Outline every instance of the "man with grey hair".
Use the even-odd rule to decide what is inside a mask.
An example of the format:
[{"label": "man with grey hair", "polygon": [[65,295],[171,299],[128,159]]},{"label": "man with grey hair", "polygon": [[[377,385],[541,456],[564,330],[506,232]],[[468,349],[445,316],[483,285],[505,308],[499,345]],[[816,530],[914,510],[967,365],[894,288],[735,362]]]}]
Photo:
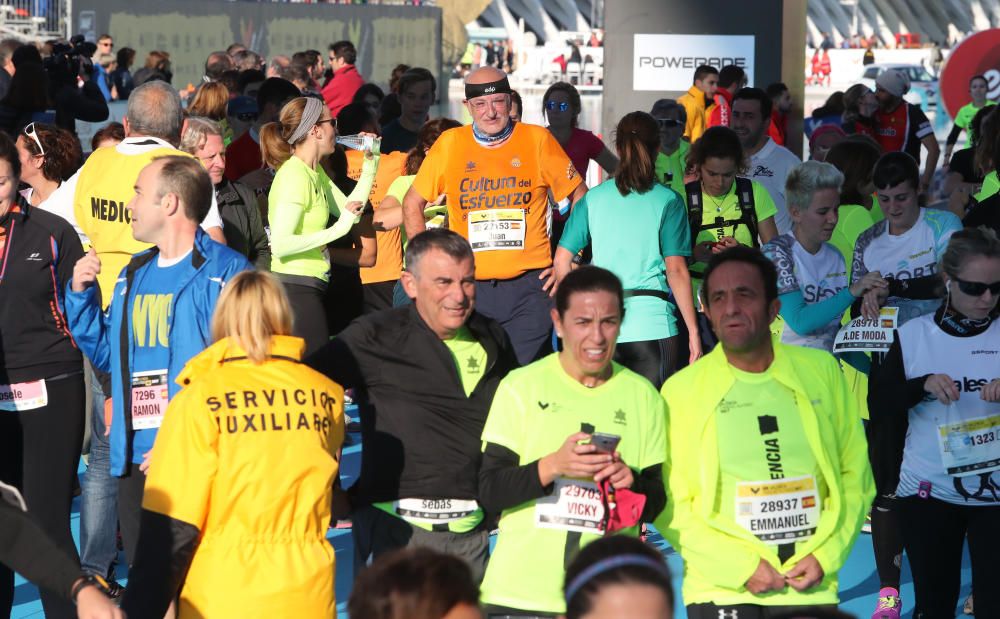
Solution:
[{"label": "man with grey hair", "polygon": [[[89,242],[102,264],[96,292],[104,308],[109,307],[116,280],[133,255],[152,246],[133,237],[131,212],[127,207],[135,194],[135,183],[140,171],[155,158],[164,155],[187,155],[176,149],[182,130],[181,102],[178,93],[165,81],[150,81],[137,87],[129,97],[126,115],[123,121],[126,139],[115,146],[98,149],[88,158],[83,167],[54,193],[47,203],[47,209],[69,221],[85,241]],[[115,543],[117,482],[110,475],[108,440],[105,436],[104,395],[109,393],[110,382],[105,375],[101,385],[92,384],[93,404],[90,460],[82,483],[81,524],[81,565],[85,571],[104,577],[117,554]],[[200,225],[214,241],[225,243],[218,207],[213,194],[210,210]]]},{"label": "man with grey hair", "polygon": [[687,119],[686,109],[674,99],[659,99],[653,104],[650,113],[658,123],[660,135],[660,150],[655,161],[655,176],[658,181],[674,190],[683,198],[685,197],[685,174],[687,155],[690,149],[690,143],[682,139]]},{"label": "man with grey hair", "polygon": [[288,67],[290,63],[289,57],[284,55],[276,55],[271,58],[266,70],[266,78],[284,78],[284,72]]},{"label": "man with grey hair", "polygon": [[587,192],[586,184],[553,135],[543,127],[510,120],[511,90],[506,73],[493,67],[482,67],[470,73],[465,79],[465,104],[473,120],[472,125],[446,130],[429,151],[402,205],[407,236],[412,239],[425,228],[423,212],[426,205],[446,197],[449,227],[468,239],[476,255],[476,287],[482,313],[500,322],[511,337],[520,362],[526,364],[551,352],[551,297],[553,286],[549,201],[576,203]]},{"label": "man with grey hair", "polygon": [[479,581],[484,573],[488,550],[488,531],[478,499],[478,479],[482,431],[499,381],[518,365],[509,339],[499,324],[475,311],[477,292],[473,251],[467,240],[450,230],[430,229],[411,238],[407,248],[407,266],[400,280],[413,304],[360,317],[307,362],[346,388],[355,388],[361,393],[363,450],[361,474],[358,483],[350,489],[356,569],[363,567],[369,558],[403,546],[427,546],[465,558]]},{"label": "man with grey hair", "polygon": [[253,70],[261,70],[263,65],[263,58],[258,54],[251,50],[244,49],[236,52],[232,56],[234,64],[234,68],[240,71]]},{"label": "man with grey hair", "polygon": [[247,257],[259,270],[270,270],[271,252],[268,238],[262,220],[256,197],[252,188],[237,181],[229,181],[224,175],[226,164],[226,150],[224,144],[222,127],[216,121],[202,117],[191,117],[186,121],[179,149],[197,158],[205,168],[212,181],[219,210],[224,222],[224,231],[227,246]]}]

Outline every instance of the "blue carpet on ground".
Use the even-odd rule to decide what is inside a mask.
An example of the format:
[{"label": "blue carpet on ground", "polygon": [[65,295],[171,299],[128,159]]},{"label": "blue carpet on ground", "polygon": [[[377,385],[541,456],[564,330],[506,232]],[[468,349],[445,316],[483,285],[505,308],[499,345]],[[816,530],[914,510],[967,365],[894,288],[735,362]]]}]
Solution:
[{"label": "blue carpet on ground", "polygon": [[[875,606],[879,584],[875,568],[870,536],[861,534],[840,574],[841,609],[863,619],[869,617]],[[329,538],[336,551],[337,571],[336,588],[338,619],[346,619],[346,604],[353,580],[353,547],[349,529],[330,530]],[[38,597],[37,589],[18,576],[15,581],[15,595],[12,619],[44,617]],[[343,457],[342,477],[345,487],[353,484],[360,471],[360,435],[352,435],[354,443],[344,448]],[[652,530],[649,541],[665,555],[674,576],[674,585],[679,597],[681,589],[682,560],[665,540]],[[913,587],[908,567],[904,559],[902,586],[904,617],[911,617],[913,609]],[[961,596],[955,614],[961,616],[961,605],[971,589],[971,570],[966,548],[963,559]],[[73,501],[72,526],[74,537],[79,544],[79,499]],[[686,619],[682,601],[678,599],[676,619]],[[119,567],[118,576],[123,585],[127,583],[127,569]],[[124,557],[120,556],[119,564],[124,566]],[[81,473],[85,470],[81,464]]]}]

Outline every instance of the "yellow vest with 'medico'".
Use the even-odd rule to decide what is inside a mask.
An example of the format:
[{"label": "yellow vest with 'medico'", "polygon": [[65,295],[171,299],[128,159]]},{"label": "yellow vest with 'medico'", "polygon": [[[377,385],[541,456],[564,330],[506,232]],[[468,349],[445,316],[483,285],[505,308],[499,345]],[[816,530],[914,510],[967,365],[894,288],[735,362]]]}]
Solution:
[{"label": "yellow vest with 'medico'", "polygon": [[134,154],[122,154],[114,147],[105,147],[97,150],[90,155],[79,174],[74,200],[74,214],[78,225],[89,238],[101,262],[101,271],[97,277],[104,309],[109,305],[116,280],[133,255],[147,249],[152,245],[134,239],[130,225],[131,215],[127,208],[135,193],[134,188],[139,172],[155,158],[168,155],[188,155],[173,148],[161,147]]}]

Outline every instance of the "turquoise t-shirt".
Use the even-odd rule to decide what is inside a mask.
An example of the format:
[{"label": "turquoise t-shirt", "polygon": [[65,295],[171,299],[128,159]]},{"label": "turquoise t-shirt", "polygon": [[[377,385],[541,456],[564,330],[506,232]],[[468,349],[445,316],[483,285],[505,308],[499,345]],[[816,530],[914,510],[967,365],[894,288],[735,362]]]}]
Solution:
[{"label": "turquoise t-shirt", "polygon": [[[670,256],[691,256],[691,241],[685,203],[675,191],[658,183],[645,193],[632,192],[623,197],[612,179],[592,189],[575,205],[559,242],[560,246],[575,254],[591,242],[593,250],[593,264],[610,270],[621,280],[625,290],[637,289],[669,291],[665,273],[664,259]],[[677,334],[672,304],[656,297],[640,296],[626,298],[626,311],[618,342],[648,341],[667,338]]]}]

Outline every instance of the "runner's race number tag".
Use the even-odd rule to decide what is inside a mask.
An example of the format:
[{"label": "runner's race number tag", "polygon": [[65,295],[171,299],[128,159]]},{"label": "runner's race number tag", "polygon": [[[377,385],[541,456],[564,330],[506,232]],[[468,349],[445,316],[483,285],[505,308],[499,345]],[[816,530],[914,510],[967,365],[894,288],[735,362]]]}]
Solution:
[{"label": "runner's race number tag", "polygon": [[18,412],[31,410],[43,407],[48,404],[47,389],[45,379],[36,381],[5,385],[0,385],[0,410]]},{"label": "runner's race number tag", "polygon": [[605,509],[602,501],[600,488],[595,482],[560,477],[555,480],[553,493],[536,501],[535,515],[536,527],[548,528],[599,535],[604,535],[604,523]]},{"label": "runner's race number tag", "polygon": [[880,316],[876,319],[870,320],[860,317],[853,319],[837,333],[833,348],[833,353],[858,352],[887,352],[893,342],[893,331],[897,328],[898,316],[898,307],[883,307],[880,311]]},{"label": "runner's race number tag", "polygon": [[942,461],[946,474],[961,477],[975,475],[1000,470],[1000,414],[992,415],[938,426],[938,442]]},{"label": "runner's race number tag", "polygon": [[479,509],[478,503],[474,500],[446,499],[400,499],[394,503],[394,509],[397,514],[404,519],[430,523],[434,524],[455,522],[469,516]]},{"label": "runner's race number tag", "polygon": [[468,236],[473,252],[495,250],[523,250],[525,237],[525,209],[490,209],[490,210],[470,212],[468,220]]},{"label": "runner's race number tag", "polygon": [[800,541],[810,538],[816,531],[820,516],[820,501],[814,476],[805,476],[778,480],[742,482],[737,484],[735,502],[737,523],[766,544],[778,545]]},{"label": "runner's race number tag", "polygon": [[168,403],[168,393],[167,370],[153,370],[133,373],[131,384],[131,411],[132,427],[136,430],[160,428]]}]

